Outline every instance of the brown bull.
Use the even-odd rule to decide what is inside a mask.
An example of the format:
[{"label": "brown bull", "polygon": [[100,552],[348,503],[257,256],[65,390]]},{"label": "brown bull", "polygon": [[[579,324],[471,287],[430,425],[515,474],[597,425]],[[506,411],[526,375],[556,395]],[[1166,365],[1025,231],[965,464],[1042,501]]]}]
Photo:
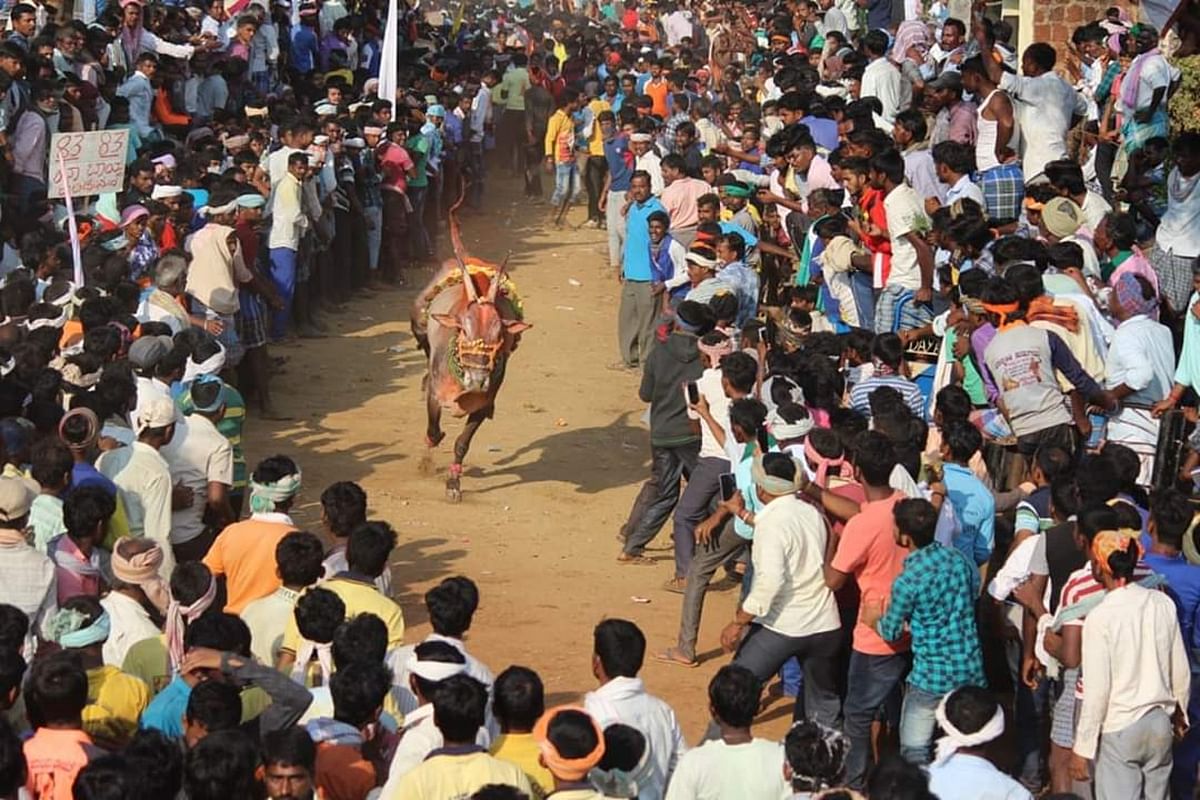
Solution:
[{"label": "brown bull", "polygon": [[445,436],[440,423],[443,408],[456,417],[468,417],[463,431],[455,441],[453,461],[449,468],[446,489],[449,501],[460,501],[462,465],[472,439],[482,422],[494,415],[496,397],[505,375],[508,358],[518,345],[521,332],[531,327],[522,320],[517,300],[501,287],[506,283],[504,270],[507,260],[499,266],[464,255],[455,211],[462,200],[461,196],[450,213],[450,229],[456,259],[447,261],[413,303],[411,320],[413,334],[429,360],[424,384],[428,418],[426,444],[434,449]]}]

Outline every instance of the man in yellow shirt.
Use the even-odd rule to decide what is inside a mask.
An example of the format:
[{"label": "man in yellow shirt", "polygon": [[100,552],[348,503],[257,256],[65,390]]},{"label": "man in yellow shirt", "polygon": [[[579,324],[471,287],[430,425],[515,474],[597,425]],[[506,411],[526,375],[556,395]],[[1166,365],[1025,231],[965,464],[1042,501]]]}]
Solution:
[{"label": "man in yellow shirt", "polygon": [[600,207],[600,199],[605,189],[605,182],[608,171],[608,166],[604,150],[604,136],[599,121],[600,114],[606,111],[611,111],[611,105],[600,94],[600,86],[596,84],[584,109],[583,129],[587,136],[588,155],[584,172],[584,182],[588,196],[588,217],[584,227],[595,228],[603,227],[605,216]]},{"label": "man in yellow shirt", "polygon": [[443,800],[455,797],[466,797],[489,784],[509,785],[530,796],[533,792],[529,779],[519,766],[492,756],[475,744],[477,733],[484,723],[488,692],[480,682],[460,673],[441,681],[433,701],[435,723],[444,740],[444,746],[434,751],[420,764],[408,773],[390,790],[386,784],[380,800]]},{"label": "man in yellow shirt", "polygon": [[540,761],[541,749],[533,734],[534,726],[544,712],[544,686],[536,672],[522,666],[511,666],[499,675],[493,687],[493,712],[501,728],[501,735],[492,743],[491,752],[496,758],[511,762],[522,768],[533,786],[536,798],[545,797],[554,791],[553,775]]},{"label": "man in yellow shirt", "polygon": [[576,134],[573,116],[582,106],[583,96],[576,85],[563,90],[558,108],[549,120],[544,141],[545,168],[555,174],[555,187],[550,204],[555,210],[555,225],[560,224],[567,205],[577,196],[580,186],[575,151]]}]

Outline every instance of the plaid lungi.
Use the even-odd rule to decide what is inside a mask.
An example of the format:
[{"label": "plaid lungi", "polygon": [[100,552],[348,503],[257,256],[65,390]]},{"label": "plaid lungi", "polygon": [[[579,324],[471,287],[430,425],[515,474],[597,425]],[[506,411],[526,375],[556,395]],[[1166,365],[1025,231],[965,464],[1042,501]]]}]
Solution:
[{"label": "plaid lungi", "polygon": [[896,332],[919,328],[930,323],[933,317],[932,309],[928,306],[916,303],[914,291],[895,285],[883,288],[876,305],[874,320],[876,333]]},{"label": "plaid lungi", "polygon": [[239,364],[244,354],[244,348],[239,337],[237,318],[240,314],[230,315],[221,314],[208,308],[205,304],[189,294],[192,314],[209,319],[219,319],[223,325],[223,331],[215,337],[226,349],[225,369],[234,368]]},{"label": "plaid lungi", "polygon": [[1166,251],[1156,245],[1148,254],[1148,259],[1158,278],[1160,292],[1176,313],[1182,312],[1186,307],[1193,290],[1193,264],[1196,260],[1196,256],[1185,256]]},{"label": "plaid lungi", "polygon": [[1011,221],[1020,218],[1025,191],[1024,176],[1020,164],[1012,163],[998,166],[976,174],[975,180],[984,197],[986,213],[990,221]]},{"label": "plaid lungi", "polygon": [[238,336],[244,349],[249,349],[265,345],[268,340],[268,319],[266,306],[261,296],[244,289],[239,292],[240,311],[237,317]]}]

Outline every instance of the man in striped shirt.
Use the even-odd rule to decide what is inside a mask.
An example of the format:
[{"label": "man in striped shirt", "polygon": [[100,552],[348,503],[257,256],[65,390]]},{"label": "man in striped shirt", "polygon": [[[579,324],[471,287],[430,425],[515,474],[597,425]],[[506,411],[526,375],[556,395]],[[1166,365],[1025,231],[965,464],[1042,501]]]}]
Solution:
[{"label": "man in striped shirt", "polygon": [[872,345],[872,355],[875,365],[875,370],[873,375],[857,384],[851,389],[849,400],[852,409],[865,416],[870,416],[870,396],[878,388],[888,386],[899,392],[905,403],[917,418],[924,419],[926,401],[923,394],[914,382],[900,374],[904,351],[904,346],[899,336],[894,333],[884,333],[876,336]]}]

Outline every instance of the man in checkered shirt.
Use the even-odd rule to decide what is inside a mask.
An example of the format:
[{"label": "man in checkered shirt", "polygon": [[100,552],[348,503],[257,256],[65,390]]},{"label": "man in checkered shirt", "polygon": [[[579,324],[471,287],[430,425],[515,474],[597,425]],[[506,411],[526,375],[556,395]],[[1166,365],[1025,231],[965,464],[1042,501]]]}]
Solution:
[{"label": "man in checkered shirt", "polygon": [[[935,711],[943,695],[965,685],[985,686],[981,647],[976,625],[975,604],[981,583],[978,571],[957,549],[936,543],[934,536],[939,513],[931,503],[921,498],[898,502],[894,509],[896,542],[910,551],[902,571],[893,584],[886,614],[877,603],[864,604],[861,613],[862,623],[875,628],[882,638],[891,642],[900,638],[907,624],[912,636],[913,665],[907,681],[899,732],[901,756],[913,763],[925,764],[930,761],[929,747],[936,726]],[[933,496],[944,501],[944,486],[933,484]]]}]

